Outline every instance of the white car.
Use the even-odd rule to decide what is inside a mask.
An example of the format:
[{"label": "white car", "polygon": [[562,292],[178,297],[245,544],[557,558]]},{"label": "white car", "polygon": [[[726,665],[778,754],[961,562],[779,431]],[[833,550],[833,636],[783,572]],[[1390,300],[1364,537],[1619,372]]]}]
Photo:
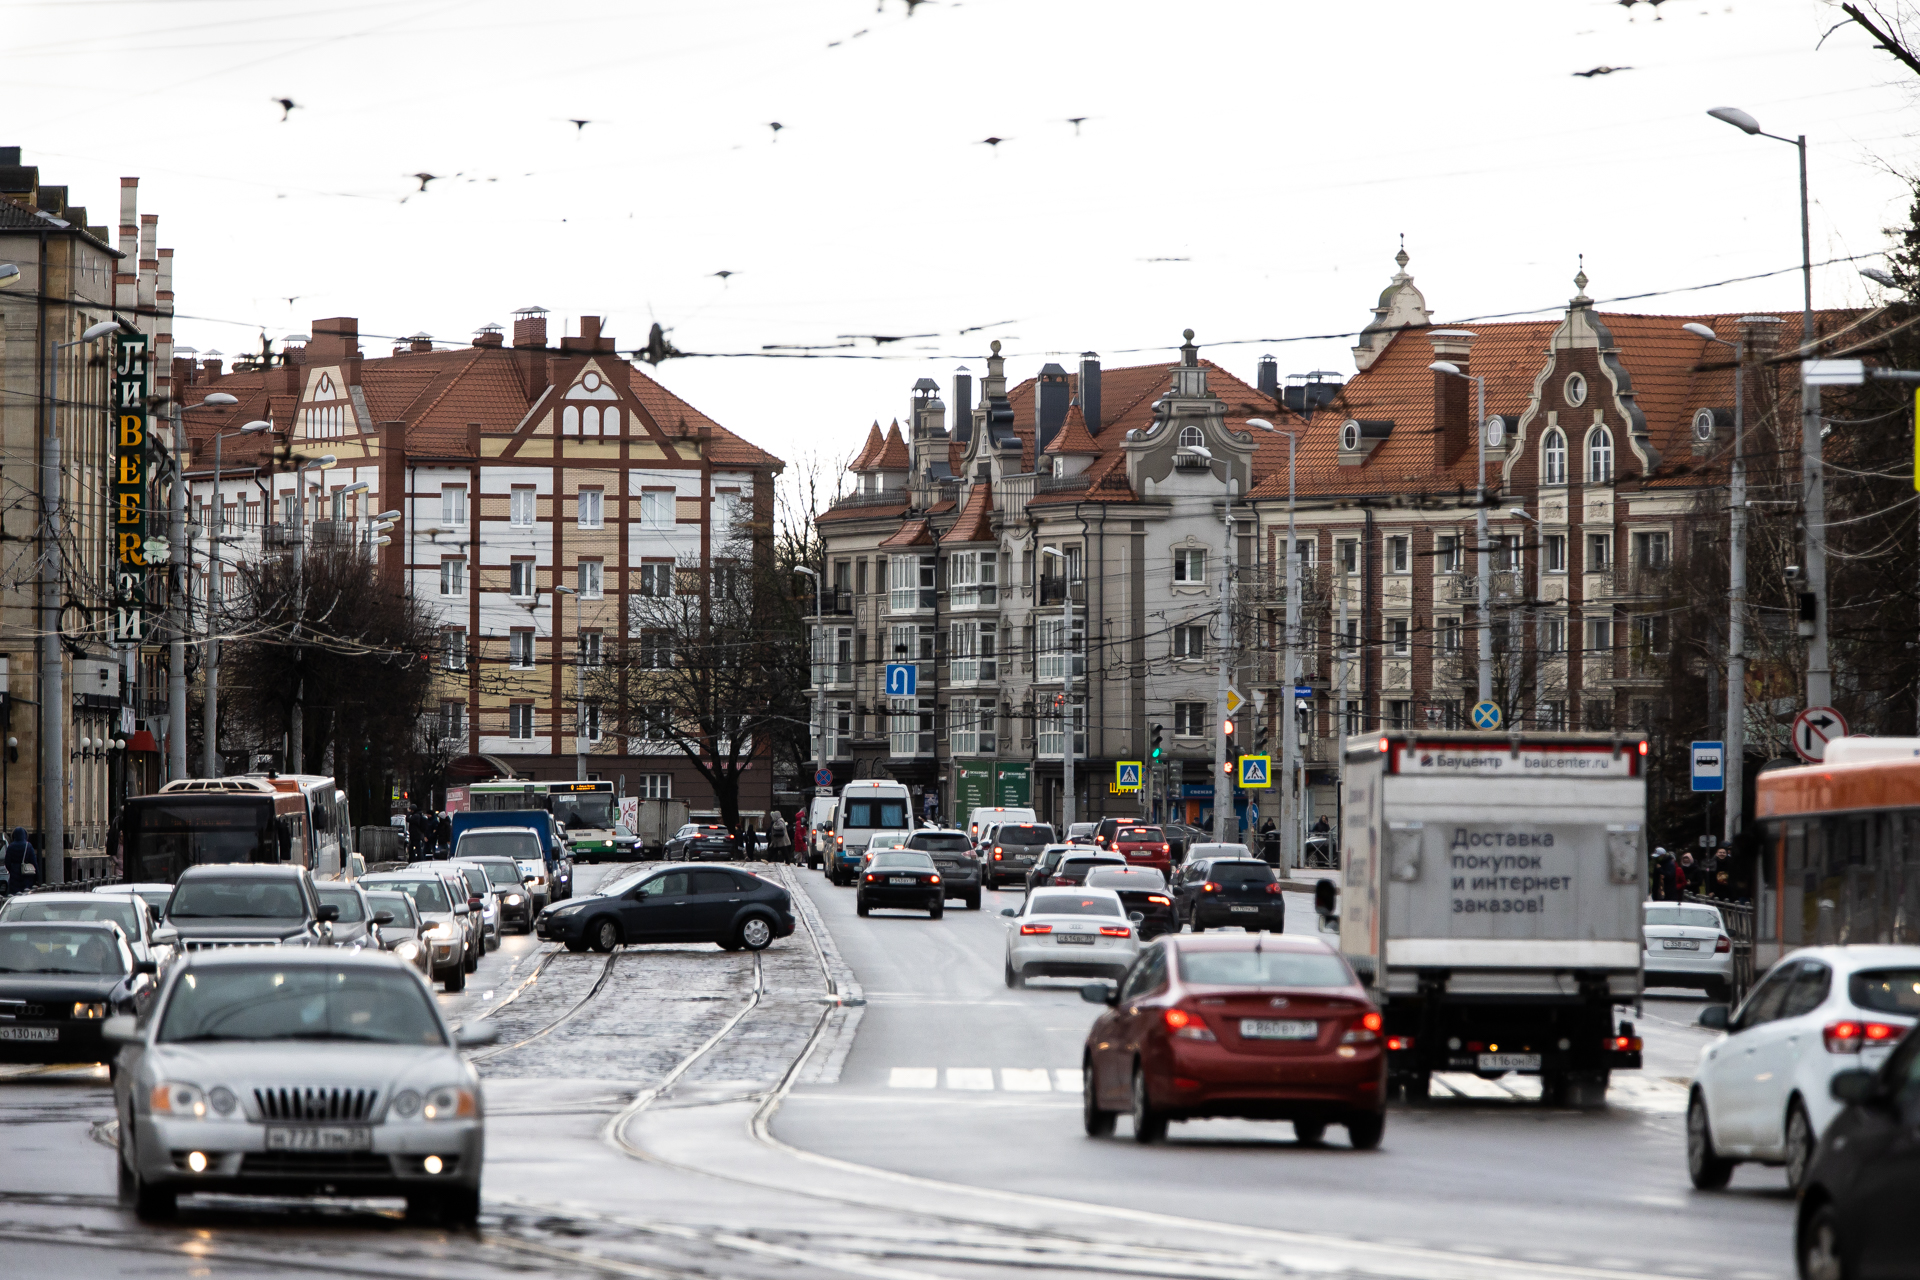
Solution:
[{"label": "white car", "polygon": [[862,865],[863,871],[875,853],[890,849],[904,849],[913,832],[905,831],[876,832],[870,839]]},{"label": "white car", "polygon": [[1785,1166],[1791,1188],[1800,1190],[1820,1136],[1843,1107],[1829,1095],[1830,1079],[1841,1070],[1878,1067],[1920,1015],[1920,946],[1854,945],[1813,947],[1795,951],[1773,967],[1730,1018],[1724,1005],[1709,1005],[1699,1023],[1728,1033],[1703,1050],[1691,1083],[1687,1125],[1687,1161],[1693,1184],[1702,1190],[1725,1187],[1736,1164],[1745,1161]]},{"label": "white car", "polygon": [[1643,921],[1645,986],[1704,989],[1711,1001],[1726,1001],[1731,996],[1733,973],[1732,941],[1719,909],[1711,905],[1646,901]]},{"label": "white car", "polygon": [[1005,985],[1011,988],[1023,987],[1029,978],[1041,977],[1075,977],[1120,981],[1131,966],[1139,949],[1138,935],[1116,890],[1065,887],[1037,889],[1029,893],[1020,909],[1004,908],[1000,914],[1007,918]]}]

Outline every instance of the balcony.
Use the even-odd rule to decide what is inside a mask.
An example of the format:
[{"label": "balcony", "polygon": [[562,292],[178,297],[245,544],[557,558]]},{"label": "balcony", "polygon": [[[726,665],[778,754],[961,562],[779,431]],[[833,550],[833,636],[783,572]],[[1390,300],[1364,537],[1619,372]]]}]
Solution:
[{"label": "balcony", "polygon": [[1084,491],[1089,489],[1093,477],[1089,471],[1077,475],[1067,476],[1039,476],[1035,477],[1034,492],[1037,494]]},{"label": "balcony", "polygon": [[952,659],[949,666],[949,684],[998,683],[998,659],[994,658],[961,657]]},{"label": "balcony", "polygon": [[840,510],[852,508],[894,506],[908,504],[911,496],[905,488],[869,493],[856,493],[844,495],[830,503],[828,510]]},{"label": "balcony", "polygon": [[1076,603],[1084,603],[1086,599],[1086,584],[1084,579],[1075,579],[1069,584],[1064,578],[1057,576],[1039,578],[1039,590],[1038,605],[1042,607],[1064,603],[1070,588],[1072,600]]}]

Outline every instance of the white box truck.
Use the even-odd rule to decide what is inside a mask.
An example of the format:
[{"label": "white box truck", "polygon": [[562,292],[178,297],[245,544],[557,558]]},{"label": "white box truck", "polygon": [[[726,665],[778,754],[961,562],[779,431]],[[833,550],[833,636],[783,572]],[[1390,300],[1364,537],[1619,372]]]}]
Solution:
[{"label": "white box truck", "polygon": [[1340,946],[1384,1009],[1389,1049],[1389,1089],[1416,1100],[1428,1096],[1433,1071],[1538,1073],[1548,1105],[1602,1106],[1611,1069],[1640,1067],[1640,1043],[1630,1022],[1614,1025],[1614,1005],[1638,1003],[1642,979],[1646,801],[1644,736],[1581,733],[1414,733],[1389,731],[1346,739],[1340,890],[1324,880],[1316,899],[1326,928],[1337,911]]}]

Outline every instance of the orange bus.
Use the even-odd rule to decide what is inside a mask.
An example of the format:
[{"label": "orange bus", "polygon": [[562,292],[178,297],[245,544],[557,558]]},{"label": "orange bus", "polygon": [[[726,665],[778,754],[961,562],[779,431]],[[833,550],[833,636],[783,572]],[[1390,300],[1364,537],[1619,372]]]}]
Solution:
[{"label": "orange bus", "polygon": [[159,792],[127,799],[118,820],[125,850],[124,875],[129,882],[171,883],[189,866],[213,863],[285,863],[315,868],[306,797],[297,788],[282,790],[263,778],[232,777],[215,779],[181,779],[167,784]]}]

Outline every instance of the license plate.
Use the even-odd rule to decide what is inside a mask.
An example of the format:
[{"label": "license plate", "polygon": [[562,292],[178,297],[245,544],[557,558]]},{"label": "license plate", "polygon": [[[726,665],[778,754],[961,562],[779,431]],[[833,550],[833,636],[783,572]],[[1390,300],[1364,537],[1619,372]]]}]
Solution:
[{"label": "license plate", "polygon": [[1079,934],[1061,934],[1056,936],[1059,943],[1064,944],[1092,945],[1095,940],[1093,935]]},{"label": "license plate", "polygon": [[59,1028],[37,1027],[0,1026],[0,1040],[21,1041],[39,1041],[46,1042],[57,1041],[59,1037]]},{"label": "license plate", "polygon": [[1664,950],[1698,950],[1700,945],[1697,940],[1675,939],[1666,939],[1661,942]]},{"label": "license plate", "polygon": [[1259,909],[1257,906],[1252,906],[1232,905],[1229,909],[1231,913],[1257,913]]},{"label": "license plate", "polygon": [[899,886],[911,886],[917,883],[916,877],[900,876],[889,877],[889,884]]},{"label": "license plate", "polygon": [[1540,1054],[1520,1053],[1480,1053],[1478,1057],[1478,1070],[1538,1070],[1541,1066],[1542,1059]]},{"label": "license plate", "polygon": [[343,1127],[270,1127],[265,1131],[267,1150],[335,1152],[371,1150],[372,1129],[368,1127]]},{"label": "license plate", "polygon": [[1242,1019],[1240,1025],[1240,1034],[1245,1039],[1309,1040],[1316,1039],[1318,1034],[1318,1021],[1302,1020]]}]

